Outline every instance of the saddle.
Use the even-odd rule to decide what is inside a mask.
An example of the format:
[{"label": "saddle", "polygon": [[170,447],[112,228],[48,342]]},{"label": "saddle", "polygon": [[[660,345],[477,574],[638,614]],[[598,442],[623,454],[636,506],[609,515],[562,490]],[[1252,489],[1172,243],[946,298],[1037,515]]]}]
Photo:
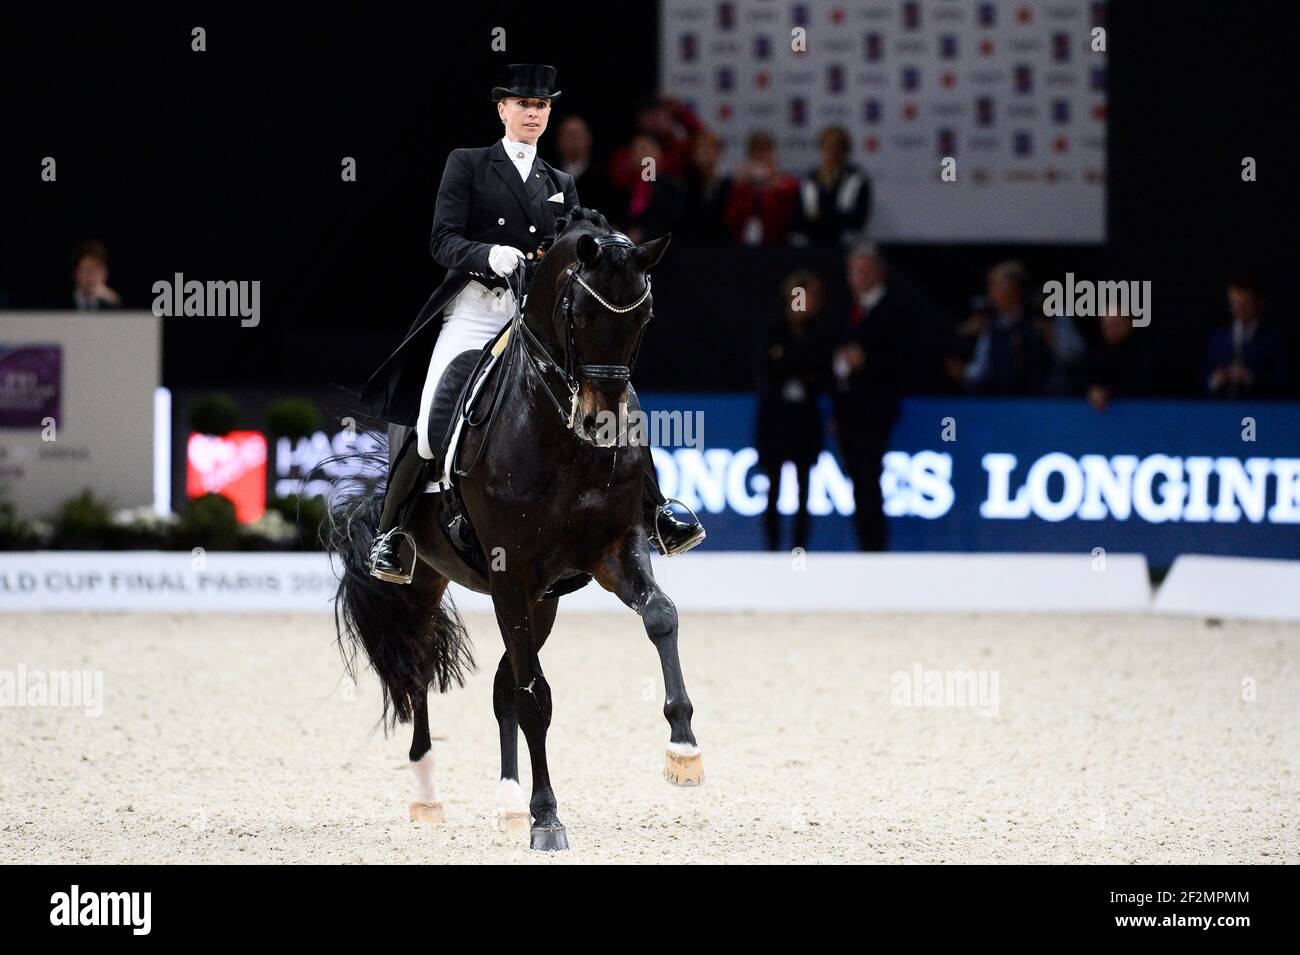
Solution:
[{"label": "saddle", "polygon": [[443,372],[430,406],[427,438],[430,449],[437,449],[433,473],[439,476],[450,471],[448,458],[453,430],[452,422],[459,419],[464,409],[467,387],[480,363],[482,352],[475,350],[468,350],[456,356]]},{"label": "saddle", "polygon": [[[460,557],[485,578],[490,573],[483,549],[452,480],[455,471],[457,446],[464,422],[472,415],[478,398],[479,386],[508,341],[509,329],[509,324],[482,350],[468,350],[455,357],[443,373],[431,403],[427,438],[430,447],[439,449],[431,470],[436,479],[425,490],[439,492],[439,524]],[[557,597],[580,589],[593,579],[590,574],[575,574],[555,582],[542,599]]]}]

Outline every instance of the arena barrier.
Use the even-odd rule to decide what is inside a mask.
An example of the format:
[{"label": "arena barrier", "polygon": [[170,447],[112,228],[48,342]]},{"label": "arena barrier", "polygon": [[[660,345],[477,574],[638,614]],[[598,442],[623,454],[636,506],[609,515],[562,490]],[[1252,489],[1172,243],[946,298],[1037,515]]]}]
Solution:
[{"label": "arena barrier", "polygon": [[[795,613],[819,611],[938,612],[987,611],[1024,612],[1146,612],[1152,607],[1146,560],[1141,555],[971,554],[708,553],[698,551],[686,557],[655,562],[655,574],[681,611],[762,611]],[[59,551],[0,553],[0,613],[53,611],[294,612],[328,611],[336,581],[328,556],[318,553],[61,552]],[[623,607],[610,595],[594,584],[563,599],[565,611],[620,612]],[[453,587],[454,600],[466,611],[490,611],[489,598]]]},{"label": "arena barrier", "polygon": [[1184,555],[1177,558],[1155,597],[1153,609],[1157,614],[1255,619],[1300,620],[1300,561],[1275,560],[1194,555]]}]

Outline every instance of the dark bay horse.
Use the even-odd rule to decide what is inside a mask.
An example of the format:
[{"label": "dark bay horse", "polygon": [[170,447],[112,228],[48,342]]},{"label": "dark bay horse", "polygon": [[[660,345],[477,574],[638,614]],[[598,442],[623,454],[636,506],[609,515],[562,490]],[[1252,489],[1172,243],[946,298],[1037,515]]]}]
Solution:
[{"label": "dark bay horse", "polygon": [[[411,528],[419,554],[413,579],[407,587],[372,578],[367,559],[382,505],[382,494],[371,489],[333,506],[330,545],[343,564],[335,615],[344,651],[363,651],[384,686],[386,722],[414,723],[410,756],[417,780],[411,819],[440,822],[443,813],[433,776],[427,697],[430,686],[446,692],[471,664],[466,634],[444,593],[449,580],[491,597],[505,648],[494,677],[493,703],[500,730],[501,780],[498,790],[499,827],[508,832],[530,828],[532,849],[564,849],[568,845],[547,768],[546,737],[552,714],[551,692],[538,657],[557,615],[556,583],[587,574],[639,614],[661,660],[670,737],[663,775],[677,785],[697,785],[704,779],[700,752],[691,728],[692,711],[678,659],[678,614],[655,580],[642,519],[642,447],[601,440],[600,425],[636,402],[628,379],[652,306],[649,275],[668,246],[669,236],[637,245],[610,228],[600,213],[576,208],[562,225],[533,277],[524,309],[511,323],[508,339],[480,389],[474,425],[463,426],[455,486],[481,547],[487,572],[481,574],[460,557],[439,520],[439,494],[424,494]],[[532,797],[526,804],[518,781],[517,730],[526,738],[532,771]],[[389,432],[390,457],[406,438],[408,429],[395,426]]]}]

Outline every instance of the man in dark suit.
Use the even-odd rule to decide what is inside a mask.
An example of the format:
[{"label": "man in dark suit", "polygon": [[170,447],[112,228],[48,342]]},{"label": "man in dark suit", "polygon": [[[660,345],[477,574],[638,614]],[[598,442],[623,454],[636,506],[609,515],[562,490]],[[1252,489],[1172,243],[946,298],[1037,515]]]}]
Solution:
[{"label": "man in dark suit", "polygon": [[109,273],[109,258],[107,249],[102,243],[93,240],[80,243],[75,249],[72,256],[73,270],[73,288],[68,291],[52,298],[48,307],[80,311],[121,309],[122,305],[120,295],[107,284]]},{"label": "man in dark suit", "polygon": [[866,243],[853,246],[846,259],[847,282],[854,299],[834,359],[834,371],[837,382],[834,401],[836,433],[845,465],[854,487],[855,528],[860,548],[865,551],[887,550],[887,528],[880,485],[883,456],[899,413],[904,371],[908,359],[903,339],[910,327],[909,313],[886,284],[886,266],[876,246]]},{"label": "man in dark suit", "polygon": [[[400,345],[370,378],[360,395],[363,408],[383,420],[416,428],[391,468],[370,571],[379,579],[409,584],[411,575],[400,558],[400,543],[412,509],[432,475],[429,465],[436,453],[428,433],[428,410],[440,376],[456,355],[489,343],[514,312],[514,299],[507,280],[521,264],[534,263],[542,253],[544,239],[554,234],[557,217],[580,204],[573,177],[549,165],[537,155],[537,142],[547,126],[551,101],[557,97],[555,67],[533,64],[511,64],[492,93],[503,127],[504,137],[489,147],[456,149],[449,155],[438,193],[430,245],[433,258],[448,272],[419,314]],[[659,520],[663,535],[653,540],[669,553],[692,546],[698,526],[680,523],[668,513]]]},{"label": "man in dark suit", "polygon": [[1209,338],[1206,353],[1206,386],[1209,394],[1216,397],[1237,398],[1276,398],[1285,396],[1287,351],[1286,344],[1281,335],[1262,320],[1262,300],[1257,283],[1251,277],[1239,276],[1230,280],[1227,295],[1232,320],[1230,326],[1215,331]]}]

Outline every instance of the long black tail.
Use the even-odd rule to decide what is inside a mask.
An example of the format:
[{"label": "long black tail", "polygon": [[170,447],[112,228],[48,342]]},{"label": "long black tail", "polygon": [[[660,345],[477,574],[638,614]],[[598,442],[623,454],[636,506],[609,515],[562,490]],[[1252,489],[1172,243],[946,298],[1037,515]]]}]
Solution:
[{"label": "long black tail", "polygon": [[[431,686],[442,692],[463,685],[466,673],[474,669],[470,641],[450,595],[443,593],[438,601],[441,582],[429,568],[419,568],[409,586],[380,581],[369,573],[369,554],[378,526],[383,503],[383,482],[372,474],[347,480],[359,490],[331,504],[323,531],[328,550],[337,557],[340,581],[334,602],[339,647],[349,674],[355,677],[357,656],[360,649],[381,681],[384,699],[383,722],[386,730],[410,721],[417,702],[422,701]],[[386,452],[370,451],[357,454],[381,457],[386,466]]]}]

